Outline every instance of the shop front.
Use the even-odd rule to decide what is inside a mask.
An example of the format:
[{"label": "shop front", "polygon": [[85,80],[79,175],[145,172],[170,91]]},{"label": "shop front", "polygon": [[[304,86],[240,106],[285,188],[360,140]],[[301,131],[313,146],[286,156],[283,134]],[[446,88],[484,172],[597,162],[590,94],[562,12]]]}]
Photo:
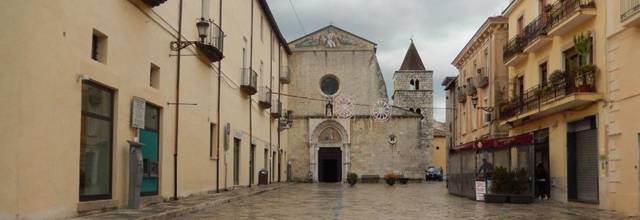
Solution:
[{"label": "shop front", "polygon": [[[466,197],[478,201],[483,201],[492,195],[499,194],[508,194],[515,198],[521,196],[528,198],[533,196],[534,156],[533,134],[523,134],[517,136],[479,140],[460,145],[451,150],[449,160],[450,171],[448,181],[448,190],[450,194]],[[514,156],[518,158],[511,158]]]}]

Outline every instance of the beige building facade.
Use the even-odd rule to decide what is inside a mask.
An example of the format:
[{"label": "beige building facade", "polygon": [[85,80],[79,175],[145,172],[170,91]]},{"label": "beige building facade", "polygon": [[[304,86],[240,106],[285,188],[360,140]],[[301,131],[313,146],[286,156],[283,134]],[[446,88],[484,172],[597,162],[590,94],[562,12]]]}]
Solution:
[{"label": "beige building facade", "polygon": [[640,91],[637,84],[640,79],[637,75],[640,65],[637,61],[640,56],[640,1],[628,0],[618,0],[614,1],[606,1],[606,52],[607,67],[601,69],[602,74],[607,76],[607,103],[604,108],[603,114],[605,118],[606,134],[605,146],[607,163],[605,168],[608,179],[608,206],[628,213],[640,213],[640,189],[638,165],[640,158],[639,146],[640,138],[639,134],[640,128],[635,120],[638,116],[636,110],[640,104],[640,100],[637,95]]},{"label": "beige building facade", "polygon": [[[640,2],[623,0],[608,1],[594,0],[513,0],[503,12],[508,24],[508,40],[504,46],[501,57],[507,69],[507,79],[503,93],[495,104],[494,115],[498,125],[507,128],[508,134],[517,144],[509,148],[506,155],[509,159],[506,166],[512,169],[526,168],[531,174],[541,165],[547,174],[548,184],[545,189],[553,200],[572,203],[579,203],[595,208],[610,209],[636,215],[640,210],[640,203],[637,166],[639,160],[637,127],[635,128],[633,111],[636,101],[634,67],[639,44],[637,40]],[[449,146],[455,151],[460,148],[481,149],[484,142],[470,141],[463,133],[469,129],[467,119],[462,115],[466,109],[455,106],[465,97],[456,93],[457,88],[466,84],[466,78],[458,76],[449,78],[443,82],[447,89],[447,125],[454,131],[449,137]],[[449,156],[450,170],[469,170],[477,159],[478,155],[462,153],[460,167],[453,166]],[[459,68],[461,76],[465,76],[465,68]],[[462,190],[465,195],[473,192]],[[500,165],[494,160],[495,167]]]},{"label": "beige building facade", "polygon": [[[276,95],[287,92],[289,49],[277,26],[265,1],[206,1],[119,0],[109,1],[11,1],[0,2],[5,28],[0,33],[3,39],[0,63],[6,68],[0,75],[0,101],[12,104],[0,110],[1,149],[0,190],[0,219],[29,219],[70,217],[89,211],[125,207],[128,199],[129,141],[143,142],[144,171],[142,192],[144,204],[190,195],[258,184],[258,170],[269,170],[270,182],[286,181],[289,150],[287,144],[289,122],[283,110],[271,106],[288,108],[288,98]],[[132,128],[132,104],[135,100],[143,100],[145,124]],[[176,41],[180,30],[182,35],[181,41],[195,42],[179,51],[172,50],[171,42]],[[197,26],[201,20],[209,28],[201,42]]]}]

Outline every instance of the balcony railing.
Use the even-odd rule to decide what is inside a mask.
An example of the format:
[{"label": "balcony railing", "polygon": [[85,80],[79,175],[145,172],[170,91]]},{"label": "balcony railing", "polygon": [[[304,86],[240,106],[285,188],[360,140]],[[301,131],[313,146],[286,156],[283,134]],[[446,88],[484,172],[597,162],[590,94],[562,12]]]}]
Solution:
[{"label": "balcony railing", "polygon": [[271,115],[275,118],[277,119],[278,118],[282,115],[282,103],[281,101],[277,101],[276,103],[271,106],[270,111]]},{"label": "balcony railing", "polygon": [[224,58],[223,52],[224,38],[225,35],[221,28],[212,21],[208,19],[209,26],[208,30],[209,32],[206,38],[205,38],[200,42],[196,42],[196,45],[200,50],[211,62],[215,62],[219,61]]},{"label": "balcony railing", "polygon": [[248,95],[253,95],[257,93],[257,84],[258,74],[253,70],[249,68],[243,68],[242,71],[242,75],[240,89]]},{"label": "balcony railing", "polygon": [[290,68],[287,66],[282,66],[280,69],[280,77],[279,75],[280,80],[282,83],[287,84],[290,82]]},{"label": "balcony railing", "polygon": [[554,28],[579,10],[585,8],[596,8],[595,0],[560,0],[555,3],[551,5],[548,11],[549,20],[550,24],[550,28]]},{"label": "balcony railing", "polygon": [[261,88],[259,103],[259,106],[264,109],[269,108],[272,106],[272,92],[270,88],[266,86],[262,87]]},{"label": "balcony railing", "polygon": [[640,0],[620,0],[620,9],[621,9],[620,13],[620,17],[621,21],[624,21],[631,17],[639,12],[640,12]]},{"label": "balcony railing", "polygon": [[465,103],[466,101],[466,97],[467,97],[466,93],[464,89],[460,87],[459,86],[456,90],[456,97],[459,103]]},{"label": "balcony railing", "polygon": [[487,86],[489,82],[489,80],[487,70],[486,68],[480,68],[477,70],[477,74],[476,77],[474,77],[475,86],[478,88],[483,88]]},{"label": "balcony railing", "polygon": [[537,109],[551,101],[557,100],[570,95],[578,93],[592,93],[596,92],[595,82],[596,72],[594,71],[589,71],[570,75],[565,73],[562,77],[554,82],[550,82],[545,84],[541,84],[527,90],[522,94],[513,97],[500,105],[500,118],[504,120],[515,116],[521,114]]},{"label": "balcony railing", "polygon": [[525,46],[525,41],[521,34],[517,35],[508,42],[507,43],[504,47],[503,57],[505,62],[505,63],[516,55],[523,52],[523,50]]},{"label": "balcony railing", "polygon": [[517,35],[508,42],[504,49],[504,54],[503,54],[505,62],[509,60],[519,53],[522,53],[526,47],[541,36],[546,36],[549,25],[549,19],[547,13],[543,13],[535,19],[525,27],[524,26],[523,32]]}]

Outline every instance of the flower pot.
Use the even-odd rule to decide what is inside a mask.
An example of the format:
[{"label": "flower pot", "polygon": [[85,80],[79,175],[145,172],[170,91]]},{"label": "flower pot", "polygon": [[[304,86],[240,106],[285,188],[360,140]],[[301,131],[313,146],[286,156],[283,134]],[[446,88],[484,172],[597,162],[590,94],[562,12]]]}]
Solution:
[{"label": "flower pot", "polygon": [[533,197],[529,195],[510,195],[509,198],[510,203],[523,204],[528,204],[533,202]]},{"label": "flower pot", "polygon": [[388,178],[384,180],[387,182],[386,183],[391,186],[393,186],[395,184],[396,180],[395,178]]},{"label": "flower pot", "polygon": [[347,179],[347,183],[351,186],[353,186],[357,183],[357,179]]},{"label": "flower pot", "polygon": [[484,195],[485,199],[485,202],[488,203],[505,203],[509,201],[509,195],[503,194],[486,194]]},{"label": "flower pot", "polygon": [[409,180],[409,178],[406,178],[402,177],[404,178],[399,178],[400,183],[403,184],[407,184]]}]

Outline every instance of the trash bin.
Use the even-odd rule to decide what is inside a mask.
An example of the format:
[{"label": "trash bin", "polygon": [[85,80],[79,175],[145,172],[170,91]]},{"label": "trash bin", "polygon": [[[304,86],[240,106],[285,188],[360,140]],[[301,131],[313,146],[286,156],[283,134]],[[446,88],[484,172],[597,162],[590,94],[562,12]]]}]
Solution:
[{"label": "trash bin", "polygon": [[268,184],[268,171],[265,169],[261,169],[259,172],[259,177],[258,184],[260,185],[264,185]]}]

